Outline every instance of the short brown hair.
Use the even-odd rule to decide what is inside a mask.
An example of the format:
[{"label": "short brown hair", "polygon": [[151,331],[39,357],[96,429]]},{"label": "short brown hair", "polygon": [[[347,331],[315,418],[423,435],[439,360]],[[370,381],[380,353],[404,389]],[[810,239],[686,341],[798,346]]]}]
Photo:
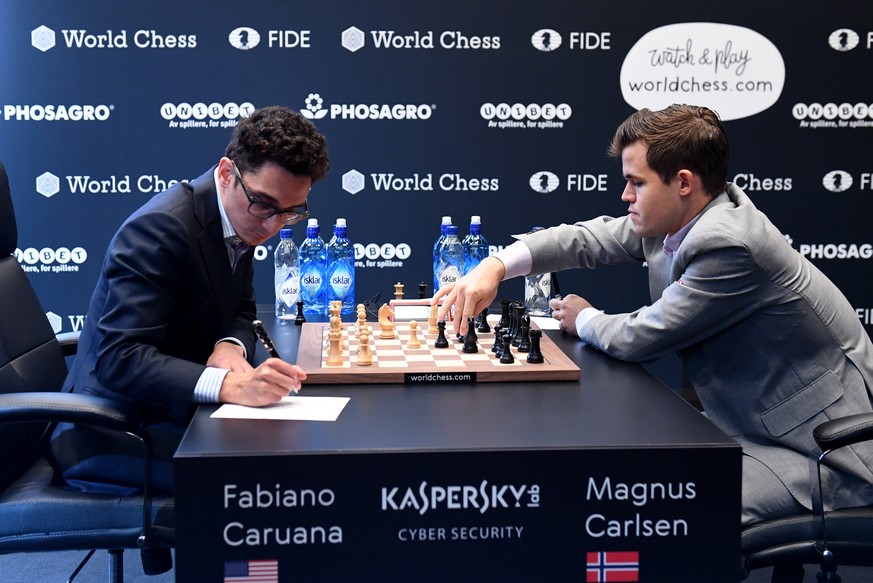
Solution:
[{"label": "short brown hair", "polygon": [[609,156],[620,157],[624,148],[639,141],[647,145],[647,163],[661,178],[666,185],[681,168],[687,168],[701,176],[704,190],[713,196],[725,189],[729,156],[729,145],[727,136],[716,112],[704,107],[674,104],[662,110],[654,111],[643,109],[631,115],[617,129],[608,150]]}]

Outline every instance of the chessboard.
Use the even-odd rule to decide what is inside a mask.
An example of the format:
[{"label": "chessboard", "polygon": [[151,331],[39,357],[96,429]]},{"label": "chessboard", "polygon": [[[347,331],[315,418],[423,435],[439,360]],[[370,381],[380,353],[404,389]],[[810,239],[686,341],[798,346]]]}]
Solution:
[{"label": "chessboard", "polygon": [[[453,382],[564,381],[577,381],[582,371],[545,333],[540,340],[540,347],[544,362],[537,364],[527,362],[525,353],[512,349],[514,360],[511,364],[502,363],[491,349],[495,339],[493,332],[478,332],[478,352],[463,353],[464,342],[446,333],[449,343],[447,348],[433,347],[438,334],[428,332],[427,321],[418,329],[417,334],[421,344],[420,348],[410,348],[406,346],[411,335],[408,322],[396,322],[394,339],[381,339],[378,324],[371,329],[370,348],[372,364],[365,366],[356,363],[359,341],[355,336],[355,323],[343,323],[343,338],[342,363],[338,365],[327,365],[329,323],[303,323],[296,362],[307,372],[306,384],[348,384]],[[532,322],[531,329],[539,329]]]}]

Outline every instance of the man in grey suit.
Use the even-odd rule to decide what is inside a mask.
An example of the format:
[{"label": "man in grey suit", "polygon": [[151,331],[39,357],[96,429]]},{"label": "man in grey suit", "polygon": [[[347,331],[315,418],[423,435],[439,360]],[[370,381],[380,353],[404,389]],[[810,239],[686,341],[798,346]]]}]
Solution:
[{"label": "man in grey suit", "polygon": [[[454,306],[456,328],[465,328],[467,318],[493,303],[500,282],[511,277],[574,268],[590,268],[626,261],[645,261],[648,265],[651,304],[630,313],[606,315],[577,294],[551,300],[553,316],[564,330],[620,360],[643,361],[677,353],[708,417],[743,446],[743,524],[748,524],[812,508],[815,477],[810,475],[809,453],[817,449],[811,433],[817,424],[835,417],[872,411],[873,346],[849,302],[825,275],[792,248],[781,233],[738,187],[726,182],[729,153],[728,139],[716,114],[703,107],[675,105],[660,111],[642,110],[630,116],[616,131],[609,154],[620,158],[627,183],[621,199],[628,203],[628,214],[620,218],[602,217],[516,237],[519,241],[483,261],[477,269],[435,295],[435,302],[445,295],[441,318]],[[835,452],[824,475],[829,508],[873,503],[873,451],[860,445]]]},{"label": "man in grey suit", "polygon": [[[173,493],[172,456],[197,403],[221,402],[257,406],[270,404],[298,389],[306,376],[301,368],[272,357],[254,368],[255,338],[251,321],[256,317],[252,262],[254,249],[287,225],[307,218],[310,187],[327,173],[329,163],[325,140],[312,124],[297,112],[281,107],[266,107],[241,120],[218,164],[191,182],[176,184],[154,197],[126,220],[111,240],[81,334],[77,357],[66,381],[66,389],[114,399],[135,406],[153,437],[157,453],[154,469],[155,488],[160,492]],[[53,436],[52,451],[65,480],[75,488],[125,494],[141,485],[142,461],[138,448],[86,426],[60,425]]]}]

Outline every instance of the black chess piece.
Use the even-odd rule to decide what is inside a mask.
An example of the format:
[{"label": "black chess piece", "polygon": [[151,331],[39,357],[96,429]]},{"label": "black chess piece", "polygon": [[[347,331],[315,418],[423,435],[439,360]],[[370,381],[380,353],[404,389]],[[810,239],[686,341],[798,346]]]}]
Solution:
[{"label": "black chess piece", "polygon": [[503,349],[500,355],[499,363],[503,364],[512,364],[515,359],[511,351],[511,337],[508,333],[503,335]]},{"label": "black chess piece", "polygon": [[495,338],[490,351],[499,355],[500,350],[502,346],[502,329],[498,324],[494,329]]},{"label": "black chess piece", "polygon": [[301,300],[296,301],[297,313],[294,323],[299,325],[306,322],[304,314],[303,315],[304,302]]},{"label": "black chess piece", "polygon": [[521,341],[522,331],[522,320],[525,310],[524,303],[520,301],[515,303],[513,307],[514,315],[513,322],[514,326],[512,330],[512,346],[518,347]]},{"label": "black chess piece", "polygon": [[477,331],[481,333],[489,333],[491,330],[490,326],[487,320],[489,310],[486,306],[482,311],[477,318]]},{"label": "black chess piece", "polygon": [[505,330],[508,328],[510,321],[509,317],[509,313],[510,299],[500,299],[501,312],[501,316],[498,324],[501,328]]},{"label": "black chess piece", "polygon": [[527,357],[527,362],[533,364],[540,364],[544,362],[544,358],[541,351],[540,342],[542,335],[542,331],[537,329],[529,330],[530,348]]},{"label": "black chess piece", "polygon": [[473,318],[468,318],[468,332],[464,339],[464,344],[462,350],[463,353],[478,353],[478,337],[473,322]]},{"label": "black chess piece", "polygon": [[529,352],[531,345],[529,334],[531,330],[530,327],[530,316],[526,314],[521,317],[520,334],[517,350],[519,352]]},{"label": "black chess piece", "polygon": [[445,335],[445,330],[446,324],[445,320],[441,320],[437,322],[438,330],[438,335],[434,343],[434,348],[447,348],[449,345],[448,341]]},{"label": "black chess piece", "polygon": [[424,282],[420,282],[418,285],[418,295],[419,299],[423,299],[427,297],[427,286]]}]

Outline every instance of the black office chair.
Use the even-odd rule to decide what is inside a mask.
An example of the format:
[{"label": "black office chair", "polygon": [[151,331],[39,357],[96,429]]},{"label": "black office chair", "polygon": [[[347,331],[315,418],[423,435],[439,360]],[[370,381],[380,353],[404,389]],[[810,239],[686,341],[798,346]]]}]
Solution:
[{"label": "black office chair", "polygon": [[65,356],[75,352],[75,339],[67,337],[62,344],[54,334],[43,309],[23,269],[13,253],[17,244],[17,230],[6,171],[0,162],[0,449],[3,453],[0,465],[0,554],[70,550],[90,551],[71,576],[71,581],[97,549],[108,549],[110,558],[110,581],[121,583],[123,579],[123,549],[141,549],[144,571],[148,574],[163,573],[172,568],[171,548],[175,538],[173,498],[151,497],[146,487],[148,476],[144,476],[144,494],[123,497],[82,493],[58,484],[45,457],[51,427],[58,421],[70,421],[118,430],[120,438],[139,438],[147,459],[152,455],[148,435],[139,430],[136,415],[120,408],[114,401],[60,391],[67,370]]},{"label": "black office chair", "polygon": [[[837,566],[873,566],[873,505],[793,516],[762,522],[744,529],[741,536],[742,574],[744,579],[752,570],[773,566],[772,583],[802,583],[804,576],[803,564],[817,564],[821,568],[816,580],[831,583],[839,582],[841,578],[837,571]],[[873,440],[873,414],[866,413],[833,420],[820,424],[814,431],[814,438],[824,453],[819,458],[819,464],[835,449],[860,442]]]}]

